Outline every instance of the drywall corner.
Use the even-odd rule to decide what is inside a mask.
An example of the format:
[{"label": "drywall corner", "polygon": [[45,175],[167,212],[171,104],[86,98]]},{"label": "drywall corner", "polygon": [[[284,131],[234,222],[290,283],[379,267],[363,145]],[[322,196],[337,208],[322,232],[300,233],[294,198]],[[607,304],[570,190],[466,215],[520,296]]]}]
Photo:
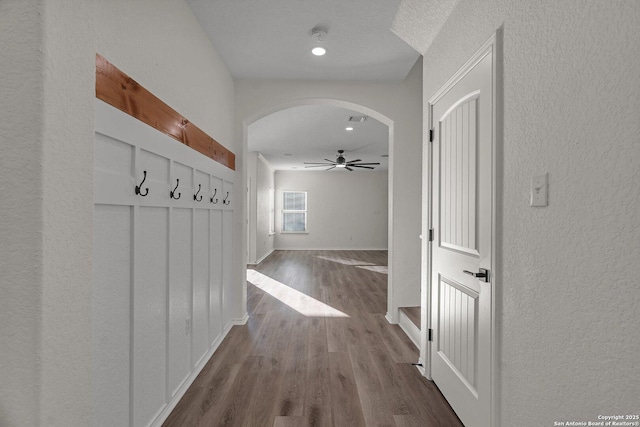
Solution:
[{"label": "drywall corner", "polygon": [[92,367],[91,298],[93,231],[93,165],[95,58],[93,39],[93,9],[91,3],[81,0],[69,0],[64,2],[45,2],[44,17],[44,101],[43,180],[43,268],[41,350],[42,383],[40,393],[41,409],[41,424],[49,426],[90,425],[92,413]]},{"label": "drywall corner", "polygon": [[43,260],[42,246],[43,238],[43,178],[41,166],[43,159],[43,84],[42,75],[44,71],[43,40],[43,3],[34,1],[2,1],[0,5],[0,43],[2,54],[0,65],[0,144],[0,181],[4,190],[0,207],[0,270],[0,361],[0,425],[8,427],[40,425],[40,354]]}]

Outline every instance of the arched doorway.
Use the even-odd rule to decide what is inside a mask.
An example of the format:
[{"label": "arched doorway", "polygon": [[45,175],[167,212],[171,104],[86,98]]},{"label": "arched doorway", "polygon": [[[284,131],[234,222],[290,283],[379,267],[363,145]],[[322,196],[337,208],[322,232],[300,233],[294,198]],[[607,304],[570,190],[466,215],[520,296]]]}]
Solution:
[{"label": "arched doorway", "polygon": [[[420,274],[421,252],[420,248],[422,171],[422,118],[421,75],[418,68],[402,82],[384,84],[363,82],[359,83],[328,81],[286,81],[274,80],[262,81],[244,80],[236,81],[235,133],[241,152],[235,191],[239,194],[247,190],[247,155],[248,129],[251,124],[268,115],[289,108],[308,105],[325,105],[349,109],[378,120],[389,127],[388,216],[388,295],[386,319],[391,323],[398,323],[399,307],[411,305],[420,299]],[[246,296],[247,211],[245,198],[241,208],[241,214],[236,217],[235,231],[239,243],[235,249],[234,266],[236,281],[234,309],[236,325],[247,321]]]},{"label": "arched doorway", "polygon": [[[384,128],[384,152],[387,157],[391,156],[393,145],[393,121],[384,115],[374,110],[355,103],[336,99],[312,98],[293,101],[258,112],[243,122],[243,158],[245,159],[243,173],[248,195],[245,210],[245,238],[246,246],[243,252],[248,260],[255,261],[263,252],[264,224],[258,224],[255,203],[256,198],[255,194],[256,188],[259,184],[250,172],[255,167],[256,157],[249,148],[251,144],[251,128],[266,121],[271,117],[280,115],[284,112],[289,112],[294,116],[293,112],[316,107],[314,111],[335,110],[346,116],[350,114],[354,116],[360,115],[370,120],[369,126],[379,125],[377,131]],[[386,230],[384,249],[392,250],[388,243],[391,239],[393,226],[391,205],[392,199],[390,180],[391,172],[390,168],[391,162],[386,162],[378,156],[375,161],[383,160],[384,169],[388,169],[385,182],[387,189],[385,210],[384,214],[387,219],[385,226]],[[324,148],[324,153],[331,152],[339,147],[344,149],[348,152],[357,147],[349,146],[345,138],[340,141],[329,144],[330,148]],[[387,279],[387,295],[392,295],[391,280]],[[375,159],[364,156],[354,153],[358,158],[363,157],[369,161]],[[337,242],[338,245],[348,245],[348,242]],[[257,234],[261,235],[260,240],[255,239]],[[254,204],[252,204],[252,192],[254,196]],[[242,294],[247,294],[245,289]],[[261,210],[265,206],[261,204]],[[261,188],[262,193],[266,190]],[[328,242],[320,243],[326,245]]]}]

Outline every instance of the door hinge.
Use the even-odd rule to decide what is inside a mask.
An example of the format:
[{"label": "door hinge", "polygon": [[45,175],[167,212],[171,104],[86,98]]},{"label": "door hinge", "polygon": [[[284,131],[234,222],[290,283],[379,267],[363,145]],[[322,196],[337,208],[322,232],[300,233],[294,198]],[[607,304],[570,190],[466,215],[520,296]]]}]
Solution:
[{"label": "door hinge", "polygon": [[428,330],[428,341],[433,341],[433,331],[430,327]]},{"label": "door hinge", "polygon": [[433,142],[434,140],[434,129],[430,129],[429,132],[429,142]]},{"label": "door hinge", "polygon": [[430,241],[430,242],[434,240],[434,229],[429,229],[428,234],[428,241]]}]

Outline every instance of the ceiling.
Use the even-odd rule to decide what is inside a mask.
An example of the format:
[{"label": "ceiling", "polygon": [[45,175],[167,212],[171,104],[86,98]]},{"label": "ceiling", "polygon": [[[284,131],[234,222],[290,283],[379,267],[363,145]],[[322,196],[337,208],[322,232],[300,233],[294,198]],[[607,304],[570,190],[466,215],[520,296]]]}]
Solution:
[{"label": "ceiling", "polygon": [[[329,167],[305,168],[304,162],[324,162],[324,158],[335,161],[338,149],[346,150],[344,155],[347,161],[360,159],[364,162],[380,162],[381,166],[376,166],[375,170],[388,170],[388,126],[370,117],[363,122],[351,122],[347,120],[352,116],[364,117],[361,113],[345,109],[323,105],[310,105],[297,107],[277,112],[255,122],[247,128],[250,151],[260,152],[275,170],[324,170]],[[345,169],[334,169],[335,172],[345,172]],[[353,131],[346,131],[347,126],[353,127]]]},{"label": "ceiling", "polygon": [[[392,32],[391,27],[401,1],[395,0],[188,0],[189,5],[234,77],[238,79],[301,79],[324,80],[403,80],[420,55]],[[315,57],[310,52],[312,41],[311,30],[318,25],[327,28],[327,34],[323,43],[329,51],[324,57]]]},{"label": "ceiling", "polygon": [[[403,81],[420,55],[390,30],[402,0],[187,0],[209,38],[236,79],[271,79],[369,81]],[[348,135],[345,131],[348,117],[359,113],[328,106],[309,106],[292,108],[267,116],[249,127],[248,151],[259,151],[277,169],[304,169],[303,161],[315,162],[335,158],[337,149],[345,149],[347,160],[353,159],[352,153],[367,162],[385,161],[378,170],[386,169],[386,160],[380,156],[388,151],[388,127],[370,118],[362,124],[356,122],[354,131]],[[316,57],[310,51],[314,41],[310,31],[317,26],[325,28],[327,33],[322,43],[328,50],[326,56]]]}]

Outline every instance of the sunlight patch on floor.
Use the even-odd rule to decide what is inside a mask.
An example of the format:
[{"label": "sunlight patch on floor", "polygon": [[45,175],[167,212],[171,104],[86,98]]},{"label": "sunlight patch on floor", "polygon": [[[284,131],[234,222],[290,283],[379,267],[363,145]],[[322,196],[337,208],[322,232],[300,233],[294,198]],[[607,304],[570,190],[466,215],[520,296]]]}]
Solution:
[{"label": "sunlight patch on floor", "polygon": [[315,257],[319,258],[338,263],[349,266],[373,266],[376,264],[356,260],[347,258],[330,256],[324,256],[318,255]]},{"label": "sunlight patch on floor", "polygon": [[350,317],[350,316],[322,302],[269,277],[255,270],[247,269],[247,281],[267,293],[279,300],[301,314],[307,317]]},{"label": "sunlight patch on floor", "polygon": [[383,274],[388,274],[388,266],[370,265],[357,265],[356,267]]}]

